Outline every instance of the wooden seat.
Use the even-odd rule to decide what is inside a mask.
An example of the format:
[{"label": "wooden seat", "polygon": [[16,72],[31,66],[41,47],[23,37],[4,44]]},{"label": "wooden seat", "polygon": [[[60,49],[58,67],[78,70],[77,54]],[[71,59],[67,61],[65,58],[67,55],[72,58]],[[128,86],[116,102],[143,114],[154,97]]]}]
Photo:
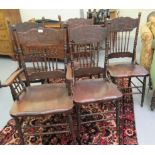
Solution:
[{"label": "wooden seat", "polygon": [[32,115],[32,116],[44,114],[59,113],[67,111],[72,110],[73,106],[73,104],[71,96],[68,96],[68,92],[66,90],[66,85],[64,84],[52,84],[54,85],[47,84],[43,84],[45,85],[40,85],[28,87],[24,93],[21,96],[19,100],[15,101],[11,109],[10,114],[12,116],[28,116]]},{"label": "wooden seat", "polygon": [[111,76],[114,77],[118,78],[125,77],[133,77],[142,76],[146,76],[148,75],[148,71],[146,71],[146,70],[143,66],[139,65],[131,64],[126,64],[122,63],[122,64],[113,65],[109,65],[108,68],[108,70]]},{"label": "wooden seat", "polygon": [[[142,65],[137,64],[136,59],[136,52],[137,40],[138,36],[141,13],[138,13],[138,18],[122,17],[116,18],[112,20],[107,20],[106,23],[106,28],[107,26],[109,32],[108,35],[109,49],[110,49],[107,55],[108,61],[108,74],[110,75],[114,82],[118,81],[118,79],[128,78],[128,86],[126,86],[120,87],[124,95],[124,99],[125,99],[127,95],[137,94],[141,94],[141,106],[143,106],[144,99],[145,93],[146,78],[149,74],[147,70],[146,71]],[[131,61],[126,60],[128,59],[122,59],[127,61],[128,62],[122,63],[121,58],[127,58]],[[113,59],[117,60],[117,64],[113,65]],[[137,89],[137,92],[133,91],[132,93],[131,88]],[[131,79],[135,77],[136,77],[137,81],[135,82]]]},{"label": "wooden seat", "polygon": [[74,102],[76,103],[83,104],[92,103],[98,101],[100,101],[98,102],[105,100],[103,101],[108,101],[116,98],[117,99],[121,98],[122,97],[122,93],[118,90],[116,85],[110,82],[105,79],[90,79],[86,80],[80,80],[76,82],[73,88],[73,94]]}]

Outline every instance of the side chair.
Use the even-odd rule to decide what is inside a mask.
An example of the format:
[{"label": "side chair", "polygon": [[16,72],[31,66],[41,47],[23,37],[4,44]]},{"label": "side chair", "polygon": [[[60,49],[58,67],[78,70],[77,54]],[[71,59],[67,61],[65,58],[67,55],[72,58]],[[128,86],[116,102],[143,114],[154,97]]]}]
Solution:
[{"label": "side chair", "polygon": [[[119,86],[124,96],[124,98],[133,94],[141,94],[141,107],[143,107],[144,98],[145,94],[146,78],[149,74],[147,70],[141,65],[139,65],[136,61],[136,55],[137,51],[136,51],[139,28],[141,13],[139,13],[137,18],[123,17],[119,17],[111,20],[107,20],[106,23],[106,27],[108,27],[108,34],[109,50],[107,55],[108,63],[108,69],[107,67],[108,73],[115,84],[117,82],[115,81],[123,80],[121,81],[127,80],[128,84],[125,86]],[[134,90],[138,90],[135,93]],[[131,91],[132,88],[135,89]]]},{"label": "side chair", "polygon": [[[89,33],[89,37],[95,33],[96,32],[102,34],[102,40],[104,40],[105,46],[105,53],[109,52],[108,51],[107,44],[107,29],[99,26],[95,26],[90,27],[80,26],[81,27],[77,27],[79,36],[76,37],[81,38],[81,40],[85,40],[84,42],[80,43],[81,42],[76,42],[70,43],[70,47],[69,45],[70,50],[71,64],[70,64],[72,72],[73,84],[72,88],[73,92],[73,101],[76,109],[77,119],[77,139],[80,145],[81,143],[82,135],[80,134],[82,125],[85,125],[90,123],[94,123],[108,121],[102,117],[102,118],[98,119],[94,119],[99,115],[100,115],[113,112],[114,116],[114,117],[108,119],[112,119],[116,120],[116,126],[118,133],[118,141],[119,145],[121,143],[120,136],[120,112],[119,108],[121,103],[122,95],[122,93],[118,90],[116,85],[111,82],[106,75],[106,68],[107,64],[106,57],[107,59],[106,54],[102,61],[103,66],[99,67],[99,50],[96,45],[100,45],[98,41],[97,43],[95,38],[90,38],[90,41],[85,38]],[[93,106],[98,104],[101,104],[101,112],[82,113],[82,108],[87,105],[91,105]],[[111,110],[106,111],[102,110],[102,107],[105,106],[109,105],[109,101],[113,103],[115,107],[115,111],[109,111]],[[94,76],[94,77],[92,79],[86,78],[88,79],[79,79],[81,76]],[[83,120],[84,116],[85,117],[89,117],[91,118],[86,121]],[[100,78],[93,75],[100,74],[102,78]],[[75,60],[77,59],[78,61],[78,67]],[[86,32],[86,27],[88,28],[89,27]],[[96,37],[97,39],[97,34]]]}]

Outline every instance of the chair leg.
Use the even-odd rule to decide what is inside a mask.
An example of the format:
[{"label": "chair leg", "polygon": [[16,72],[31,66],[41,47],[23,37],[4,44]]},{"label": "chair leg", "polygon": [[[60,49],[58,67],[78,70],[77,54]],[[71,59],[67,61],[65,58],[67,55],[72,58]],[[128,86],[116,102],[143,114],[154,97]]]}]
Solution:
[{"label": "chair leg", "polygon": [[149,78],[149,89],[152,90],[152,83],[150,75]]},{"label": "chair leg", "polygon": [[25,144],[23,135],[21,127],[21,123],[19,119],[16,117],[14,117],[14,119],[16,123],[16,127],[21,141],[21,145],[24,145]]},{"label": "chair leg", "polygon": [[70,132],[74,141],[72,142],[75,143],[74,135],[73,124],[72,115],[70,113],[68,116],[68,120]]},{"label": "chair leg", "polygon": [[76,104],[76,108],[77,118],[77,140],[79,144],[81,144],[80,135],[81,122],[80,113],[80,109],[81,111],[80,107],[81,109],[80,105]]},{"label": "chair leg", "polygon": [[118,140],[119,144],[121,144],[120,135],[120,107],[119,103],[120,105],[119,101],[115,101],[116,109],[116,125],[118,136]]},{"label": "chair leg", "polygon": [[145,94],[146,81],[146,76],[144,76],[143,81],[142,92],[141,103],[141,107],[143,107],[143,105]]},{"label": "chair leg", "polygon": [[73,122],[71,114],[68,115],[68,120],[69,124],[70,132],[73,133]]},{"label": "chair leg", "polygon": [[152,97],[151,103],[150,107],[152,111],[154,110],[155,106],[155,92],[154,90]]},{"label": "chair leg", "polygon": [[[155,106],[155,102],[151,101],[151,106],[150,107],[152,112],[154,110]],[[152,98],[152,100],[153,100],[153,99]]]},{"label": "chair leg", "polygon": [[29,85],[27,81],[23,81],[26,87],[30,86]]},{"label": "chair leg", "polygon": [[131,77],[129,77],[128,80],[128,87],[132,86],[131,85]]}]

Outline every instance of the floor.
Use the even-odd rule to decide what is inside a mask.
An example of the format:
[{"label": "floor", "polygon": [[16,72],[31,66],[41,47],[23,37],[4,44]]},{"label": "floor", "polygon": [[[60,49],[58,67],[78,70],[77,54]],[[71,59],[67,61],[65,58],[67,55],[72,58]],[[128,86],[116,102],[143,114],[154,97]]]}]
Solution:
[{"label": "floor", "polygon": [[[148,85],[147,83],[146,91],[146,95],[144,104],[143,109],[140,105],[140,95],[135,95],[134,98],[134,109],[135,113],[136,127],[138,139],[138,143],[142,145],[151,145],[155,144],[155,133],[154,135],[155,127],[155,110],[153,111],[150,110],[150,103],[152,92],[150,91],[148,91]],[[10,118],[11,118],[9,115],[9,110],[13,101],[12,98],[9,88],[1,88],[0,91],[0,129],[2,129]],[[16,61],[13,61],[9,58],[0,57],[0,78],[1,82],[4,82],[6,79],[17,67],[18,66]]]}]

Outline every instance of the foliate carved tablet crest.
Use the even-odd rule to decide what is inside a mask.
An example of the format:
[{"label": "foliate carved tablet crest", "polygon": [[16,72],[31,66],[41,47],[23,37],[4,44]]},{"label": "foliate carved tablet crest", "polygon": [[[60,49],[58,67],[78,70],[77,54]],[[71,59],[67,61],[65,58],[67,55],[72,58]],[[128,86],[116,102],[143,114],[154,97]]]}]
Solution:
[{"label": "foliate carved tablet crest", "polygon": [[109,21],[110,25],[110,30],[113,31],[131,31],[135,28],[139,26],[139,21],[138,17],[137,19],[135,19],[128,17],[119,17],[121,18],[116,18],[112,20]]}]

